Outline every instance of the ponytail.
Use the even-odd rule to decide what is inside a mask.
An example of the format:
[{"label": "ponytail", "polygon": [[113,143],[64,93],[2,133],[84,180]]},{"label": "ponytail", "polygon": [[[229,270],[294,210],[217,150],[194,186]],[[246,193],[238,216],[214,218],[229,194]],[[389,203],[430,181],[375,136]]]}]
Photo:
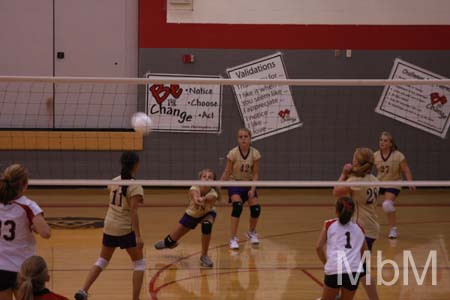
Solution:
[{"label": "ponytail", "polygon": [[[139,161],[139,157],[137,153],[133,151],[125,151],[121,156],[121,179],[124,180],[130,179],[134,179],[131,174],[132,170]],[[122,193],[125,197],[127,192],[128,186],[122,186]]]},{"label": "ponytail", "polygon": [[339,198],[336,202],[336,210],[338,214],[339,222],[343,225],[347,224],[351,219],[354,213],[355,208],[355,204],[351,198],[347,196],[344,196]]},{"label": "ponytail", "polygon": [[19,285],[18,283],[17,296],[17,300],[33,300],[34,296],[33,295],[33,288],[32,279],[29,277],[22,277],[24,278],[19,277],[18,279]]}]

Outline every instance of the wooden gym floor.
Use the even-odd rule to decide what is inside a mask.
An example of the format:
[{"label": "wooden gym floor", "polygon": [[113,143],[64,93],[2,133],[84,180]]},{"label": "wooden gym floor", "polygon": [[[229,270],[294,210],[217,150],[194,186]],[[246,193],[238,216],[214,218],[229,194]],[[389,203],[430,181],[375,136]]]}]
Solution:
[{"label": "wooden gym floor", "polygon": [[[167,235],[182,215],[187,201],[185,189],[146,189],[145,204],[140,210],[141,229],[144,237],[147,268],[141,299],[165,300],[174,299],[238,299],[242,300],[315,299],[321,295],[323,268],[315,253],[315,244],[324,219],[334,218],[333,201],[330,189],[259,189],[262,213],[258,229],[261,239],[260,247],[253,247],[245,241],[245,232],[248,227],[248,208],[244,208],[239,229],[242,249],[235,251],[228,250],[230,206],[224,200],[217,208],[218,216],[214,226],[209,254],[215,264],[213,269],[204,269],[199,267],[200,228],[187,234],[176,249],[158,251],[153,248],[153,244]],[[405,273],[400,269],[399,282],[391,286],[383,285],[377,287],[381,300],[409,299],[450,300],[450,259],[448,251],[450,247],[450,190],[434,190],[424,189],[413,193],[405,190],[400,194],[397,205],[399,234],[399,240],[388,240],[385,215],[379,207],[379,220],[382,225],[381,236],[374,246],[374,251],[381,250],[382,260],[391,259],[403,267],[403,250],[411,250],[420,276],[431,249],[437,253],[436,286],[432,285],[432,273],[429,269],[422,285],[418,285],[411,270]],[[101,244],[102,229],[55,229],[50,240],[37,240],[38,253],[47,260],[51,273],[49,288],[72,299],[74,292],[80,288],[88,271],[98,256]],[[106,190],[96,189],[69,189],[59,190],[31,189],[26,193],[30,198],[38,202],[44,209],[46,217],[104,217],[107,207],[108,196]],[[122,300],[131,298],[131,264],[125,252],[117,250],[106,271],[102,273],[90,291],[90,300]],[[394,277],[393,268],[386,264],[379,272],[387,282]],[[355,298],[359,300],[367,298],[361,286]],[[372,255],[372,272],[377,273],[376,256]],[[408,274],[409,284],[402,284]]]}]

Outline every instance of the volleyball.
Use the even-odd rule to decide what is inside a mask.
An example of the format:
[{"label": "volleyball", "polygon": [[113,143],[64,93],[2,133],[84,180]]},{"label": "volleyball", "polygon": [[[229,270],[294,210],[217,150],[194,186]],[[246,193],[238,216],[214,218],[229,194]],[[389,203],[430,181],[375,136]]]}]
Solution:
[{"label": "volleyball", "polygon": [[135,131],[144,134],[142,135],[146,135],[151,132],[153,123],[151,118],[145,113],[141,112],[137,112],[132,116],[131,121],[131,123],[132,127]]}]

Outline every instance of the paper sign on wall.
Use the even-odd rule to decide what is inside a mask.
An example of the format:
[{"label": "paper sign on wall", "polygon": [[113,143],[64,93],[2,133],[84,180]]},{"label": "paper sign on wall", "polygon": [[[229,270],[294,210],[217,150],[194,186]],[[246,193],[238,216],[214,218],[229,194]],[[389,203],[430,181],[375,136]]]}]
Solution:
[{"label": "paper sign on wall", "polygon": [[[239,110],[244,121],[245,126],[251,131],[253,140],[257,140],[295,128],[302,125],[295,106],[289,86],[273,85],[234,85],[233,88]],[[272,55],[231,68],[227,69],[228,76],[233,79],[285,79],[287,78],[281,53],[277,53]]]},{"label": "paper sign on wall", "polygon": [[[450,124],[449,120],[450,106],[450,86],[446,85],[399,85],[397,86],[386,86],[375,110],[376,112],[443,138],[445,137]],[[446,78],[399,59],[396,59],[389,78],[394,79],[446,79]]]},{"label": "paper sign on wall", "polygon": [[[153,120],[155,131],[172,132],[190,132],[219,133],[221,129],[222,89],[221,85],[213,84],[151,84],[146,86],[146,112]],[[221,78],[217,76],[171,75],[167,74],[147,74],[146,78],[159,77],[178,77],[201,78]]]}]

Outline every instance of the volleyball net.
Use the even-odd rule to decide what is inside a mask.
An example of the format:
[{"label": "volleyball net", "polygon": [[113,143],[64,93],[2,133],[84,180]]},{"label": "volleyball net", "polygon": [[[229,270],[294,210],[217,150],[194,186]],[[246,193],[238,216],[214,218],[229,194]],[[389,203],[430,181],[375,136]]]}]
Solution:
[{"label": "volleyball net", "polygon": [[[105,186],[120,170],[119,156],[123,150],[137,150],[142,162],[137,181],[123,184],[141,184],[145,186],[186,186],[202,183],[195,180],[198,171],[205,168],[213,169],[219,177],[226,164],[228,151],[237,146],[236,131],[243,126],[249,128],[252,134],[252,146],[261,152],[259,187],[329,187],[342,184],[335,181],[345,163],[351,162],[355,147],[367,147],[377,151],[379,134],[386,130],[393,135],[400,151],[404,153],[416,181],[401,183],[405,185],[449,187],[450,146],[446,138],[450,111],[450,80],[405,78],[379,79],[288,79],[278,76],[256,79],[241,79],[231,76],[227,79],[211,76],[149,74],[144,78],[96,78],[0,76],[0,148],[3,154],[0,163],[3,168],[12,163],[22,163],[31,171],[31,185],[92,185]],[[130,121],[132,114],[139,111],[147,113],[153,119],[153,132],[145,136],[133,131]],[[237,182],[228,182],[228,186],[246,184]]]}]

